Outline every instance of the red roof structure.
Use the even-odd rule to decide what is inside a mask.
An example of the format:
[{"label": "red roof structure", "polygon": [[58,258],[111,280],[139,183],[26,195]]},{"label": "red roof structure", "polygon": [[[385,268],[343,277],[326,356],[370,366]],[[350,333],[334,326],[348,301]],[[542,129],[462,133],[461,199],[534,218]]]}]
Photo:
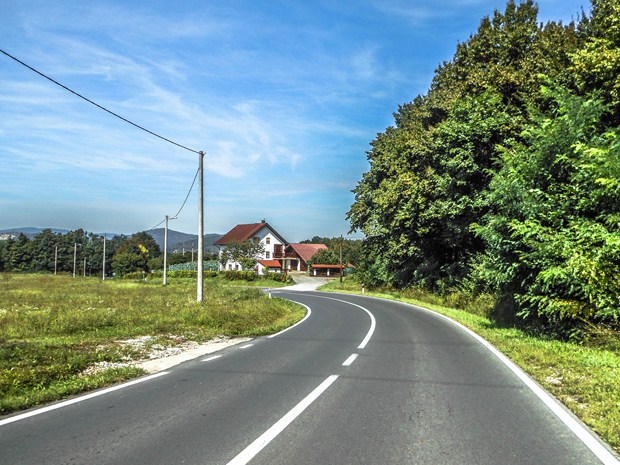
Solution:
[{"label": "red roof structure", "polygon": [[258,263],[265,267],[272,268],[281,268],[281,262],[277,260],[258,260]]},{"label": "red roof structure", "polygon": [[309,259],[313,256],[320,250],[329,248],[323,244],[307,244],[293,243],[286,246],[292,248],[295,253],[305,262],[307,263]]},{"label": "red roof structure", "polygon": [[265,227],[269,228],[271,232],[279,238],[281,242],[285,244],[286,242],[267,222],[263,221],[261,223],[243,224],[239,224],[217,240],[213,245],[220,245],[224,246],[233,241],[237,241],[242,242],[252,238],[257,233],[263,228]]}]

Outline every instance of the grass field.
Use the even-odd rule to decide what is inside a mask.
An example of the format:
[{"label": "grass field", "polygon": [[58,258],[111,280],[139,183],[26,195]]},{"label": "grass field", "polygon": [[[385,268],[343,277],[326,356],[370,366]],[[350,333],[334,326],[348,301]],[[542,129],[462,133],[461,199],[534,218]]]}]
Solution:
[{"label": "grass field", "polygon": [[[217,336],[253,336],[273,333],[301,319],[306,313],[301,307],[281,299],[270,299],[258,289],[245,286],[224,285],[220,280],[204,280],[204,303],[196,303],[196,284],[194,280],[174,279],[165,287],[158,281],[101,280],[94,278],[72,278],[68,276],[4,274],[0,280],[0,415],[139,376],[145,372],[135,367],[118,367],[100,371],[91,371],[93,365],[105,363],[120,363],[143,356],[149,345],[172,346],[188,340],[202,342]],[[152,335],[146,347],[137,348],[120,341]]]},{"label": "grass field", "polygon": [[[529,334],[516,328],[499,327],[483,315],[468,312],[445,307],[437,304],[438,297],[429,295],[425,300],[422,293],[417,293],[418,299],[407,298],[407,293],[395,291],[374,292],[365,292],[369,295],[407,302],[430,309],[454,319],[483,337],[506,355],[547,390],[562,402],[585,423],[600,435],[616,452],[620,453],[620,336],[614,333],[600,334],[588,343],[579,344],[566,342]],[[346,281],[341,285],[336,281],[324,286],[320,290],[353,293],[361,293],[361,286],[351,281]]]}]

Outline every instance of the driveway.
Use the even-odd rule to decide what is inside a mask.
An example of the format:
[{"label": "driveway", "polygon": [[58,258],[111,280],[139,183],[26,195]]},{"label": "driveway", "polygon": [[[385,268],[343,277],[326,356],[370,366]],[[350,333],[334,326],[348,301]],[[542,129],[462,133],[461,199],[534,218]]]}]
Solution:
[{"label": "driveway", "polygon": [[285,288],[288,292],[289,290],[298,291],[312,291],[317,289],[321,286],[329,282],[335,278],[317,277],[309,276],[304,273],[290,273],[290,275],[295,282],[295,284]]}]

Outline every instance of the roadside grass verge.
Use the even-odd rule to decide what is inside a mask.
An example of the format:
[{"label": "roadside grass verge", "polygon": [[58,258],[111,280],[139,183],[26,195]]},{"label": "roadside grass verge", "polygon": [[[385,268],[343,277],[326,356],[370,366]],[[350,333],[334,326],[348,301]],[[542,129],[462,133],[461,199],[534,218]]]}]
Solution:
[{"label": "roadside grass verge", "polygon": [[[222,286],[219,280],[204,280],[204,303],[196,302],[196,282],[190,279],[171,279],[165,288],[161,283],[138,280],[101,280],[94,278],[72,278],[67,275],[5,275],[0,287],[0,415],[140,376],[145,371],[131,366],[118,366],[100,371],[91,369],[98,364],[121,364],[144,357],[150,345],[173,346],[186,341],[204,342],[217,336],[256,336],[272,333],[289,326],[303,317],[306,312],[300,306],[280,299],[270,299],[256,288]],[[138,348],[121,341],[152,335],[146,346]]]},{"label": "roadside grass verge", "polygon": [[[390,290],[377,292],[366,291],[365,295],[402,301],[427,308],[452,318],[483,337],[507,356],[547,390],[564,404],[616,451],[620,454],[620,339],[617,333],[600,334],[583,344],[561,341],[542,336],[529,334],[518,328],[501,327],[475,309],[470,312],[439,305],[440,297],[429,295],[425,296],[419,290],[415,299],[407,296],[407,292]],[[324,286],[319,290],[361,294],[361,285],[350,280],[342,283],[333,282]]]},{"label": "roadside grass verge", "polygon": [[[269,288],[274,288],[287,286],[295,283],[288,274],[280,273],[269,273],[266,275],[258,275],[253,271],[217,271],[205,270],[203,277],[205,282],[216,283],[221,286],[235,286]],[[163,281],[163,271],[157,271],[149,274],[142,275],[142,273],[132,273],[128,276],[138,281],[142,279],[148,281],[161,284]],[[169,271],[167,275],[169,279],[184,279],[196,281],[197,276],[197,272],[192,270],[176,270]]]}]

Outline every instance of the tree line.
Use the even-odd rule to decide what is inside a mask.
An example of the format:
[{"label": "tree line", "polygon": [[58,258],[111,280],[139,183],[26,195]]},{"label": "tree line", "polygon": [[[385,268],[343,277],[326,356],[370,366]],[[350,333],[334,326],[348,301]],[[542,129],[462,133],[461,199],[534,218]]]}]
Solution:
[{"label": "tree line", "polygon": [[[117,276],[121,277],[134,272],[147,272],[163,269],[163,258],[161,249],[153,237],[145,231],[128,236],[120,235],[108,238],[79,229],[65,234],[55,233],[46,228],[31,239],[23,233],[14,238],[0,242],[0,271],[9,272],[46,272],[71,273],[75,271],[77,275],[102,275],[105,261],[106,276]],[[179,254],[168,254],[168,265],[189,262],[191,258],[190,254]],[[214,258],[208,255],[205,259]]]},{"label": "tree line", "polygon": [[342,253],[342,263],[346,266],[350,264],[355,266],[360,261],[362,252],[362,240],[356,239],[351,239],[340,237],[328,237],[314,236],[310,239],[301,241],[301,244],[323,244],[327,246],[327,249],[320,250],[309,260],[309,264],[317,263],[324,264],[340,264],[340,256]]},{"label": "tree line", "polygon": [[456,292],[494,294],[496,303],[493,315],[499,320],[522,322],[565,335],[592,323],[618,326],[620,310],[620,4],[615,0],[592,0],[591,12],[568,24],[554,22],[538,23],[538,5],[530,0],[510,1],[504,10],[483,18],[477,31],[457,47],[454,57],[438,66],[428,92],[403,105],[394,114],[395,124],[376,136],[367,155],[370,167],[354,189],[355,199],[347,215],[353,231],[362,231],[365,238],[358,270],[362,280],[369,286],[417,287],[441,294]]}]

